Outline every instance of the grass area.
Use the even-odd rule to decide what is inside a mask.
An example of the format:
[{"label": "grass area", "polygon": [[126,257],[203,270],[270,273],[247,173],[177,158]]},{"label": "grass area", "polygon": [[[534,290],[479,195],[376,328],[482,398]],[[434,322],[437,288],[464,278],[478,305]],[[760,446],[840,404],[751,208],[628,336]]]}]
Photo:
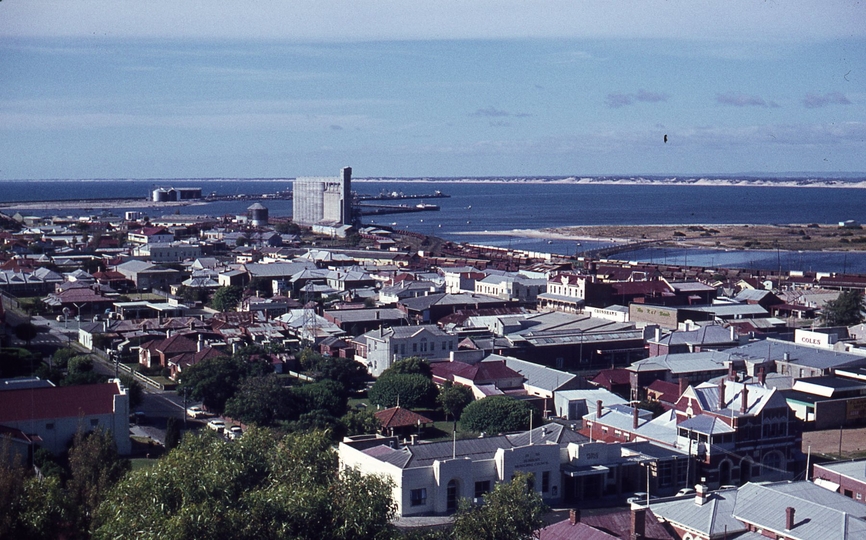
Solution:
[{"label": "grass area", "polygon": [[349,398],[348,403],[348,407],[350,410],[354,409],[369,408],[373,406],[370,403],[368,398]]},{"label": "grass area", "polygon": [[[446,421],[442,420],[434,422],[432,427],[427,428],[424,433],[424,439],[433,441],[442,440],[448,440],[452,439],[454,431],[454,422],[450,420]],[[480,434],[473,432],[464,430],[458,421],[456,435],[458,439],[466,439],[477,438]]]}]

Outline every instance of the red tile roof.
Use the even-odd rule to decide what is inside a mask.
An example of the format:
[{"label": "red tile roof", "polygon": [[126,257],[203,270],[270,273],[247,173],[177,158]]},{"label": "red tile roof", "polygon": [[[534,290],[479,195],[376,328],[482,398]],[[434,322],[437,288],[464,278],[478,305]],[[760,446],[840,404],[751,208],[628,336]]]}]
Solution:
[{"label": "red tile roof", "polygon": [[595,384],[609,389],[614,385],[630,385],[630,372],[624,369],[607,369],[600,372],[590,381]]},{"label": "red tile roof", "polygon": [[[572,525],[568,519],[553,524],[541,530],[540,540],[558,540],[589,539],[594,540],[627,539],[631,538],[631,510],[619,510],[614,512],[581,516],[580,521]],[[659,522],[658,518],[653,514],[651,509],[646,509],[645,534],[642,538],[649,540],[673,540],[673,536]]]},{"label": "red tile roof", "polygon": [[114,409],[114,395],[119,393],[118,384],[108,383],[63,387],[36,388],[0,391],[0,423],[34,420],[110,414]]},{"label": "red tile roof", "polygon": [[421,424],[433,423],[430,419],[406,409],[398,407],[377,411],[374,415],[380,422],[383,428],[399,428],[404,427],[417,426],[419,419]]}]

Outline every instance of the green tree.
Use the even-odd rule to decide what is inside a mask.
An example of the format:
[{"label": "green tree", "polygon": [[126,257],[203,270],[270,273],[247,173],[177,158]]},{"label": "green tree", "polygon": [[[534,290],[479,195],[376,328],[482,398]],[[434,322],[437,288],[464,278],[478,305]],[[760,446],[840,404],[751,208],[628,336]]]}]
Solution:
[{"label": "green tree", "polygon": [[417,357],[408,357],[395,362],[387,369],[383,372],[380,378],[396,374],[418,374],[430,378],[432,374],[429,362],[423,358]]},{"label": "green tree", "polygon": [[30,322],[25,322],[17,325],[14,329],[14,331],[16,338],[27,343],[27,348],[30,349],[30,343],[38,334],[38,327]]},{"label": "green tree", "polygon": [[385,407],[394,407],[399,403],[400,407],[411,408],[435,408],[438,390],[430,378],[420,374],[410,374],[398,373],[386,376],[383,374],[369,390],[368,395],[371,403]]},{"label": "green tree", "polygon": [[8,439],[0,439],[0,517],[0,538],[11,539],[25,538],[36,540],[57,538],[59,532],[69,530],[70,507],[67,499],[63,494],[59,475],[50,475],[41,480],[35,477],[32,470],[24,465],[19,455],[13,457]]},{"label": "green tree", "polygon": [[105,382],[108,378],[94,371],[93,359],[86,355],[80,355],[72,358],[68,363],[67,374],[61,382],[61,386],[72,386],[88,384],[95,384]]},{"label": "green tree", "polygon": [[150,469],[133,472],[117,485],[98,509],[94,539],[130,538],[147,539],[169,538],[250,539],[344,540],[355,539],[384,539],[393,535],[391,521],[395,511],[389,482],[377,476],[364,476],[353,470],[338,471],[336,456],[331,439],[321,432],[291,434],[281,439],[275,438],[269,431],[252,428],[235,444],[227,444],[215,437],[192,434],[185,437],[177,451],[169,453]]},{"label": "green tree", "polygon": [[129,405],[130,409],[134,409],[141,405],[143,401],[144,391],[140,382],[131,375],[122,374],[119,376],[122,385],[126,388],[129,398]]},{"label": "green tree", "polygon": [[359,410],[353,410],[346,413],[340,420],[343,431],[346,435],[350,436],[376,433],[380,429],[381,424],[374,414],[374,411],[370,408],[364,408]]},{"label": "green tree", "polygon": [[220,414],[225,410],[227,400],[234,396],[243,379],[252,374],[252,364],[233,357],[220,356],[206,359],[185,369],[181,381],[182,385],[179,391],[189,387],[191,397],[202,402],[209,411]]},{"label": "green tree", "polygon": [[307,370],[318,380],[330,380],[338,382],[344,386],[348,392],[361,390],[370,378],[365,366],[354,360],[346,358],[323,356],[320,355],[315,362],[311,362],[311,367]]},{"label": "green tree", "polygon": [[484,504],[479,506],[471,505],[467,500],[463,499],[454,520],[453,537],[457,540],[529,540],[535,537],[533,533],[543,525],[542,518],[546,508],[539,493],[529,487],[532,482],[531,475],[518,472],[510,482],[497,484],[493,491],[483,496]]},{"label": "green tree", "polygon": [[[499,433],[524,430],[528,429],[530,422],[530,415],[535,409],[527,402],[508,396],[490,396],[470,403],[464,410],[461,417],[461,425],[467,430],[476,432]],[[535,417],[537,421],[539,417],[536,412]]]},{"label": "green tree", "polygon": [[308,411],[323,410],[334,417],[340,417],[344,415],[347,409],[347,394],[344,386],[336,381],[326,379],[319,382],[301,385],[293,388],[292,393],[299,398],[302,404],[302,410]]},{"label": "green tree", "polygon": [[26,349],[22,348],[0,348],[0,378],[9,378],[29,375],[37,368],[40,362],[38,358],[32,353]]},{"label": "green tree", "polygon": [[52,362],[55,368],[66,369],[68,364],[68,361],[79,354],[78,351],[70,347],[64,347],[56,350],[52,357]]},{"label": "green tree", "polygon": [[211,301],[211,304],[213,308],[221,312],[231,311],[237,307],[243,296],[243,289],[238,286],[223,286],[216,290]]},{"label": "green tree", "polygon": [[176,417],[171,417],[167,418],[164,445],[166,451],[170,451],[176,447],[177,447],[180,442],[181,435],[179,422]]},{"label": "green tree", "polygon": [[463,411],[474,399],[471,388],[461,385],[455,385],[449,381],[439,389],[439,393],[437,397],[437,402],[442,408],[447,417],[451,416],[455,422],[459,419]]},{"label": "green tree", "polygon": [[90,433],[79,432],[75,437],[69,455],[70,480],[67,484],[67,490],[77,510],[77,531],[88,531],[94,512],[108,492],[130,469],[130,461],[119,458],[114,440],[110,432],[99,429]]},{"label": "green tree", "polygon": [[842,291],[836,299],[826,302],[822,311],[822,322],[824,326],[852,326],[863,322],[863,305],[864,293],[860,290]]},{"label": "green tree", "polygon": [[291,390],[283,386],[279,378],[274,373],[262,376],[248,377],[240,385],[236,393],[226,402],[225,411],[226,415],[246,423],[253,423],[263,426],[271,425],[278,420],[289,420],[297,417],[300,412],[300,408]]}]

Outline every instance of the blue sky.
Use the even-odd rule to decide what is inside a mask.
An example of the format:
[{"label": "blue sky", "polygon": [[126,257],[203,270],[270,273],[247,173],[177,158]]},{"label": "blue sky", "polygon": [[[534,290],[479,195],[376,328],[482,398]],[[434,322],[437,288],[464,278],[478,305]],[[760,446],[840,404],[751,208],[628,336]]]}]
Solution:
[{"label": "blue sky", "polygon": [[335,174],[341,166],[352,165],[356,176],[532,176],[866,171],[866,6],[856,1],[776,1],[567,2],[560,0],[399,1],[395,0],[215,2],[211,1],[7,0],[0,2],[0,179],[57,178],[282,177]]}]

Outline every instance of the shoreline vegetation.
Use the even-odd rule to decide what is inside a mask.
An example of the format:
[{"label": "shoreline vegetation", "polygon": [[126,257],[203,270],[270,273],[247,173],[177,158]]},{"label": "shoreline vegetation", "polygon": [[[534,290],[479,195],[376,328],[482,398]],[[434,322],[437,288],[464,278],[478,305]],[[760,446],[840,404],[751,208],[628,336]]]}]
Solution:
[{"label": "shoreline vegetation", "polygon": [[859,228],[844,228],[834,224],[812,224],[774,224],[770,225],[750,224],[659,225],[603,225],[559,227],[533,230],[527,229],[517,229],[498,231],[467,231],[458,234],[486,236],[515,236],[551,240],[600,241],[615,244],[641,244],[692,249],[813,251],[866,251],[866,230]]}]

